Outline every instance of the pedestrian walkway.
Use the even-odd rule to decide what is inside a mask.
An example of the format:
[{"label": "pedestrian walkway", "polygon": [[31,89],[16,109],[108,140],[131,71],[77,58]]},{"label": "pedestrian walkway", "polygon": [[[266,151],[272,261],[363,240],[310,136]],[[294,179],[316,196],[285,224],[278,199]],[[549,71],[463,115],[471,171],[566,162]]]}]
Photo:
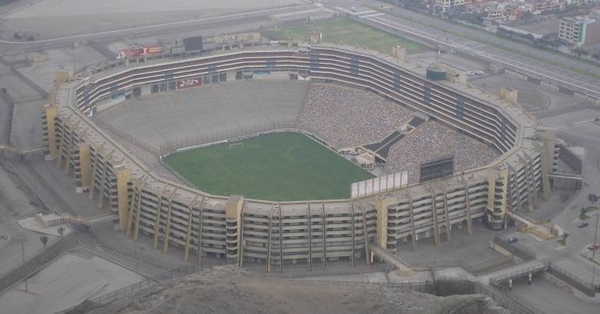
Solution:
[{"label": "pedestrian walkway", "polygon": [[534,274],[546,271],[550,264],[547,262],[537,260],[529,262],[523,263],[482,276],[476,277],[476,280],[488,285],[490,280],[499,281],[504,281],[510,279],[515,279],[528,276],[530,274]]},{"label": "pedestrian walkway", "polygon": [[373,255],[378,257],[383,260],[383,262],[387,263],[393,266],[397,270],[400,275],[406,276],[413,275],[414,271],[406,264],[402,261],[394,254],[383,248],[377,244],[373,243],[369,243],[369,249]]}]

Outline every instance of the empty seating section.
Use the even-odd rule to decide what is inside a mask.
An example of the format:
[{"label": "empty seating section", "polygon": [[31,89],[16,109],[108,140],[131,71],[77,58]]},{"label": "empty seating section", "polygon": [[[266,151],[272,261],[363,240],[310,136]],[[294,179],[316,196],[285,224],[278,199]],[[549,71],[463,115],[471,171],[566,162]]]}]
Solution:
[{"label": "empty seating section", "polygon": [[132,100],[118,107],[100,113],[98,117],[101,121],[120,131],[130,135],[155,148],[164,152],[166,147],[173,149],[212,142],[280,128],[293,127],[304,99],[308,86],[308,82],[288,81],[236,81],[177,92],[158,95]]},{"label": "empty seating section", "polygon": [[367,148],[373,151],[377,151],[387,143],[395,138],[402,133],[398,131],[394,131],[389,135],[384,138],[384,139],[378,142],[366,145],[364,146]]},{"label": "empty seating section", "polygon": [[313,84],[310,89],[304,106],[298,120],[298,127],[323,137],[337,147],[344,147],[357,146],[376,142],[398,129],[409,119],[411,112],[395,103],[368,92],[334,85]]},{"label": "empty seating section", "polygon": [[406,135],[403,133],[401,133],[386,143],[376,151],[378,154],[387,160],[389,153],[390,149],[397,143],[401,141]]},{"label": "empty seating section", "polygon": [[416,128],[417,127],[422,124],[425,120],[419,117],[415,116],[413,116],[411,120],[410,120],[408,124]]},{"label": "empty seating section", "polygon": [[419,182],[419,171],[421,163],[438,159],[444,157],[454,155],[455,173],[478,167],[484,166],[489,164],[499,156],[499,153],[491,147],[475,140],[454,130],[432,121],[428,121],[423,124],[412,132],[405,138],[391,148],[385,169],[385,173],[393,173],[403,171],[408,171],[408,175],[409,183]]}]

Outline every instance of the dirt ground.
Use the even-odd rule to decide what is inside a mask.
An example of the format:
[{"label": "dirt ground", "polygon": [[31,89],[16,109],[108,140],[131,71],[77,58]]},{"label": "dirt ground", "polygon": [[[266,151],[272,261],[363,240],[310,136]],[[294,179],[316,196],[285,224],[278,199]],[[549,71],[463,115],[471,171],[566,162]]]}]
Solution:
[{"label": "dirt ground", "polygon": [[110,313],[128,314],[191,313],[376,313],[409,313],[432,314],[436,313],[491,314],[510,313],[496,306],[488,297],[480,295],[472,295],[441,297],[420,293],[403,293],[396,289],[380,285],[353,285],[329,283],[309,283],[282,279],[264,278],[239,268],[225,266],[190,275],[179,280],[166,283],[141,291],[133,298],[116,302],[93,312],[97,314]]}]

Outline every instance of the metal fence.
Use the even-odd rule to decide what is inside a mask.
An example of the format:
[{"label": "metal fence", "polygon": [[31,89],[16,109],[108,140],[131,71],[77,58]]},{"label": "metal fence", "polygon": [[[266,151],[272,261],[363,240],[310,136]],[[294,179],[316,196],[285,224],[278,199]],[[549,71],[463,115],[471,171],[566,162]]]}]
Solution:
[{"label": "metal fence", "polygon": [[574,287],[574,288],[591,297],[595,297],[596,293],[591,283],[586,282],[577,277],[565,270],[555,265],[551,265],[548,270],[548,272],[556,277]]},{"label": "metal fence", "polygon": [[[348,266],[343,266],[323,268],[316,268],[308,269],[304,268],[300,269],[284,269],[282,273],[276,273],[272,272],[265,275],[270,277],[291,278],[303,278],[307,277],[330,276],[357,275],[379,272],[389,272],[392,267],[388,264],[375,264],[377,265],[368,266],[364,265],[352,267]],[[273,267],[271,270],[274,271]]]},{"label": "metal fence", "polygon": [[280,122],[265,122],[263,123],[258,123],[251,127],[219,131],[207,132],[201,135],[193,135],[171,140],[160,145],[157,150],[159,155],[166,155],[184,148],[200,146],[225,140],[234,141],[243,139],[253,137],[260,133],[264,134],[288,130],[291,131],[297,131],[290,123]]}]

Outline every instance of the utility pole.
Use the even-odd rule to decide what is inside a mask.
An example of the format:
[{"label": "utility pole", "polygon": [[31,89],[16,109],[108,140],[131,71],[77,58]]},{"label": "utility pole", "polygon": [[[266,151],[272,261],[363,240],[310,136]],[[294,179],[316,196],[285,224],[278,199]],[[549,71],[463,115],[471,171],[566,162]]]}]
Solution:
[{"label": "utility pole", "polygon": [[[596,265],[595,256],[597,248],[592,251],[592,261],[593,269],[592,284],[592,288],[595,292],[596,290],[594,285],[595,281],[595,275]],[[600,217],[600,213],[597,213],[596,216],[596,225],[594,238],[593,245],[595,245],[597,244],[598,224]]]},{"label": "utility pole", "polygon": [[[22,255],[22,263],[25,264],[25,258],[24,245],[24,241],[21,241]],[[25,286],[25,291],[28,292],[28,287],[27,278],[27,274],[24,280]]]},{"label": "utility pole", "polygon": [[73,65],[72,63],[73,68],[72,71],[72,75],[74,78],[76,71],[76,63],[75,52],[76,44],[74,41],[72,44],[72,59]]}]

